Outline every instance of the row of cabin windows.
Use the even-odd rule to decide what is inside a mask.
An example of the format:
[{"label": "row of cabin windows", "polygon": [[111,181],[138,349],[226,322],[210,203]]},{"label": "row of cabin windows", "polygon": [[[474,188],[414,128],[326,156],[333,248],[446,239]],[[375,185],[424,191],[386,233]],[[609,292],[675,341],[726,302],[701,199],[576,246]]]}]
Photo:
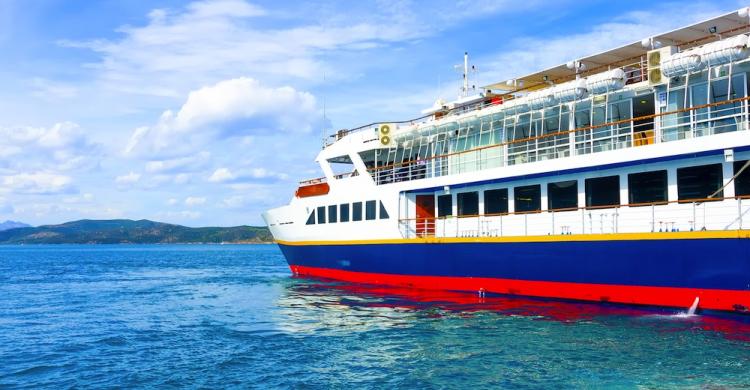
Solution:
[{"label": "row of cabin windows", "polygon": [[[313,210],[308,218],[306,225],[344,222],[355,221],[363,221],[363,202],[355,202],[351,204],[347,203],[336,205],[320,206]],[[379,219],[388,219],[389,216],[382,202],[373,200],[364,202],[364,220],[377,220],[376,209],[379,202]]]},{"label": "row of cabin windows", "polygon": [[[723,185],[723,171],[722,164],[711,164],[677,169],[678,201],[704,200],[719,190]],[[666,170],[627,174],[629,205],[663,204],[668,202],[668,174]],[[620,192],[620,175],[585,179],[585,207],[615,207],[621,205]],[[578,209],[578,180],[547,183],[547,210],[555,210]],[[514,200],[515,212],[541,212],[541,184],[514,187]],[[484,215],[508,214],[508,188],[484,190]],[[458,216],[479,216],[479,200],[478,191],[460,193],[456,195]],[[750,169],[746,169],[734,180],[735,196],[750,196]],[[438,195],[438,217],[452,216],[453,212],[451,195]],[[734,162],[734,174],[737,174],[747,161]],[[723,191],[719,191],[713,198],[723,199]]]}]

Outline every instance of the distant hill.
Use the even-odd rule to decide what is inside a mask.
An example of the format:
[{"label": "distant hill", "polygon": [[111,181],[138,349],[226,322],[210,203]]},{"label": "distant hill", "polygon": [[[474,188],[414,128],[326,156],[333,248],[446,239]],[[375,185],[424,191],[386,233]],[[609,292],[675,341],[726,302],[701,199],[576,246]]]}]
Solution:
[{"label": "distant hill", "polygon": [[8,230],[10,229],[26,227],[32,226],[21,222],[7,220],[4,222],[0,222],[0,231]]},{"label": "distant hill", "polygon": [[23,227],[0,231],[0,244],[61,244],[65,243],[86,244],[102,244],[133,243],[142,244],[165,243],[262,243],[273,241],[271,234],[266,227],[240,226],[234,227],[210,227],[192,228],[183,226],[144,220],[123,220],[82,220],[64,223],[59,225],[48,225],[36,227]]}]

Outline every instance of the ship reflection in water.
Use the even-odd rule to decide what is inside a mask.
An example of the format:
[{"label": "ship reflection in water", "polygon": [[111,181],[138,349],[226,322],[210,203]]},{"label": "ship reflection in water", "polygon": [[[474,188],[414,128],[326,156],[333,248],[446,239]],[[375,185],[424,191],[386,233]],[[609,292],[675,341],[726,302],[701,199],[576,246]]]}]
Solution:
[{"label": "ship reflection in water", "polygon": [[711,313],[707,314],[687,315],[687,309],[679,311],[646,307],[641,308],[621,305],[589,303],[502,296],[487,296],[458,292],[423,290],[382,286],[352,284],[333,280],[293,277],[279,298],[277,312],[281,317],[277,323],[286,331],[291,333],[326,332],[352,332],[412,326],[422,319],[448,319],[457,318],[468,319],[491,316],[498,318],[511,317],[573,325],[577,324],[596,323],[609,326],[619,325],[644,327],[660,333],[669,332],[692,332],[697,331],[716,332],[731,340],[750,342],[750,320],[744,316]]}]

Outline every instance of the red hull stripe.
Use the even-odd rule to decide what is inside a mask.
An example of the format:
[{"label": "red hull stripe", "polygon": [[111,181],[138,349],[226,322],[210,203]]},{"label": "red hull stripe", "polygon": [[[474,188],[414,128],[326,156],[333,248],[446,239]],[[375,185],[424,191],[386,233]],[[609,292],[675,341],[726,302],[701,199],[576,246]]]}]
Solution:
[{"label": "red hull stripe", "polygon": [[356,272],[332,269],[293,265],[289,267],[293,273],[299,275],[334,279],[356,283],[401,286],[432,290],[465,291],[476,292],[482,290],[491,293],[576,300],[671,307],[688,308],[696,297],[700,298],[699,308],[711,310],[732,311],[747,311],[750,307],[750,291],[637,286],[552,282],[486,278],[400,275]]}]

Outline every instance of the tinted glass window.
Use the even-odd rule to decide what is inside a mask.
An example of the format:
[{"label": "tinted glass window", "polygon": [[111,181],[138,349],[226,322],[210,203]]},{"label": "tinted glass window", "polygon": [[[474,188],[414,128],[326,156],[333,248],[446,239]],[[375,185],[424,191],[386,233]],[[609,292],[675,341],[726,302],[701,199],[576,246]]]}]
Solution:
[{"label": "tinted glass window", "polygon": [[[746,196],[750,195],[750,167],[743,171],[739,176],[737,176],[734,182],[735,184],[735,196]],[[734,174],[736,175],[745,164],[748,161],[738,161],[734,163]]]},{"label": "tinted glass window", "polygon": [[503,214],[508,213],[508,189],[495,189],[493,190],[488,190],[484,192],[484,214],[489,215]]},{"label": "tinted glass window", "polygon": [[666,170],[629,174],[628,179],[629,202],[631,205],[638,204],[642,204],[666,202],[668,197],[668,184],[667,179],[668,175]]},{"label": "tinted glass window", "polygon": [[333,223],[337,222],[337,214],[338,216],[337,209],[338,209],[337,205],[331,205],[329,206],[328,207],[328,221],[329,223]]},{"label": "tinted glass window", "polygon": [[311,225],[315,224],[315,210],[313,210],[308,219],[306,223],[306,225]]},{"label": "tinted glass window", "polygon": [[362,219],[362,202],[356,202],[352,204],[352,220],[355,221],[361,221]]},{"label": "tinted glass window", "polygon": [[548,209],[551,210],[578,208],[578,189],[576,180],[570,180],[572,181],[567,181],[548,184]]},{"label": "tinted glass window", "polygon": [[[678,200],[702,200],[707,198],[722,187],[723,173],[721,164],[707,165],[683,168],[677,169]],[[713,197],[716,198],[723,198],[723,191],[721,191]]]},{"label": "tinted glass window", "polygon": [[365,207],[366,205],[366,210],[365,214],[366,220],[375,220],[376,218],[376,201],[372,200],[373,201],[367,201]]},{"label": "tinted glass window", "polygon": [[588,207],[615,206],[620,204],[620,193],[619,176],[610,176],[606,177],[585,179],[586,205]]},{"label": "tinted glass window", "polygon": [[321,206],[317,208],[317,222],[318,224],[322,224],[326,223],[326,208],[325,206]]},{"label": "tinted glass window", "polygon": [[469,192],[465,193],[461,193],[457,194],[457,198],[458,216],[475,216],[479,214],[478,203],[478,192]]},{"label": "tinted glass window", "polygon": [[452,195],[439,195],[438,198],[438,217],[452,216]]},{"label": "tinted glass window", "polygon": [[527,186],[515,187],[514,192],[514,203],[516,212],[532,212],[541,210],[541,185],[531,185]]},{"label": "tinted glass window", "polygon": [[379,218],[382,219],[388,219],[389,217],[389,216],[382,202],[383,201],[380,201]]},{"label": "tinted glass window", "polygon": [[340,207],[339,218],[340,216],[340,222],[348,222],[349,220],[349,204],[341,204]]}]

